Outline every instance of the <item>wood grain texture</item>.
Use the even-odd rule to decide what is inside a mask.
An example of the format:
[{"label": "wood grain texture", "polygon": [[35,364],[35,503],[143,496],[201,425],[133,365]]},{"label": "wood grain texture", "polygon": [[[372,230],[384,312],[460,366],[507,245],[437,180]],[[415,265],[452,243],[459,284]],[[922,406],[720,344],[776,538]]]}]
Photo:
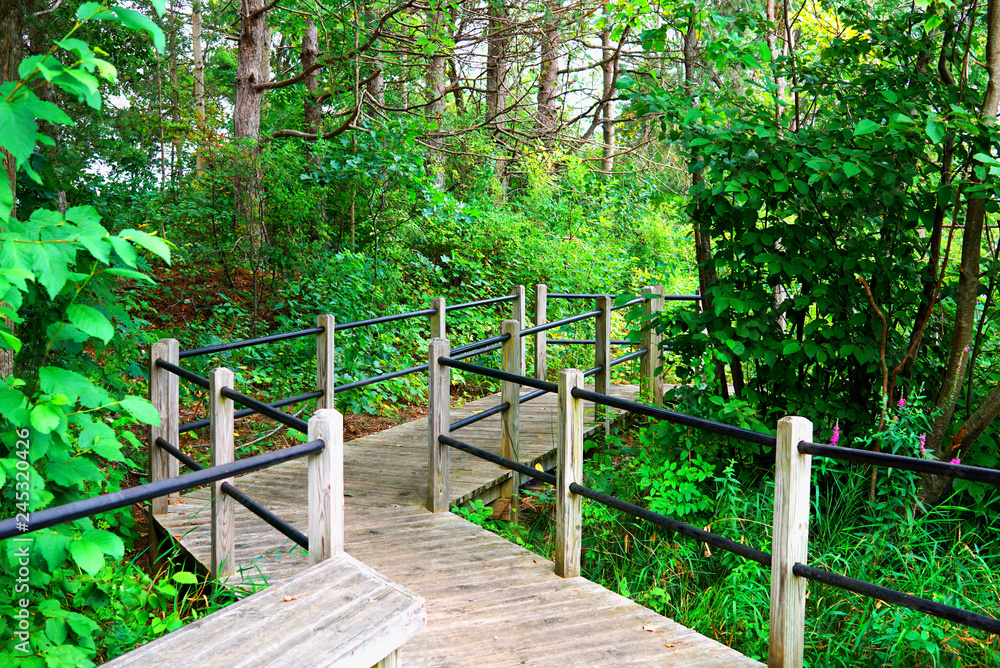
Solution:
[{"label": "wood grain texture", "polygon": [[[655,329],[656,321],[651,319],[644,326],[642,333],[642,345],[648,352],[642,358],[641,386],[643,396],[648,396],[652,402],[661,406],[663,402],[664,386],[662,372],[656,371],[662,367],[663,360],[661,347],[662,335]],[[665,290],[663,285],[645,286],[642,290],[643,295],[653,294],[657,296],[645,301],[646,317],[654,317],[663,312]]]},{"label": "wood grain texture", "polygon": [[[225,482],[234,483],[234,477],[212,482],[211,519],[211,547],[210,574],[212,578],[224,581],[236,571],[235,546],[235,501],[220,488]],[[234,402],[220,394],[223,387],[233,388],[234,376],[232,369],[216,368],[211,371],[209,379],[210,439],[211,467],[234,462]]]},{"label": "wood grain texture", "polygon": [[[546,380],[547,374],[547,331],[541,331],[534,334],[534,378],[541,380]],[[535,294],[535,327],[547,323],[547,286],[543,284],[537,284]]]},{"label": "wood grain texture", "polygon": [[570,391],[574,388],[583,388],[583,373],[576,369],[565,369],[559,373],[559,410],[556,498],[555,573],[562,577],[576,577],[580,575],[582,539],[582,497],[570,492],[570,485],[574,483],[583,484],[583,401],[572,396]]},{"label": "wood grain texture", "polygon": [[250,596],[105,664],[114,667],[156,667],[191,666],[211,668],[221,665],[237,668],[272,666],[369,668],[388,657],[398,656],[398,649],[426,626],[426,608],[423,599],[346,554],[340,554],[305,570],[282,583]]},{"label": "wood grain texture", "polygon": [[333,409],[319,409],[308,422],[308,441],[323,440],[326,445],[323,451],[308,458],[308,516],[309,564],[314,565],[343,552],[344,518],[343,449],[343,419],[341,414]]},{"label": "wood grain texture", "polygon": [[[152,344],[150,352],[149,383],[149,398],[160,417],[160,426],[150,426],[149,451],[149,462],[150,482],[164,480],[179,475],[179,462],[165,451],[155,445],[157,437],[179,447],[179,378],[174,374],[157,367],[155,363],[158,358],[176,365],[179,364],[179,342],[175,339],[162,339]],[[156,514],[166,512],[168,504],[177,502],[181,496],[178,492],[170,495],[156,498],[151,501],[151,513]]]},{"label": "wood grain texture", "polygon": [[[512,320],[516,320],[519,324],[519,331],[526,328],[526,294],[524,285],[515,285],[513,293],[515,297],[512,307]],[[518,370],[514,372],[524,377],[526,369],[525,341],[522,337],[518,339],[519,357],[520,362]]]},{"label": "wood grain texture", "polygon": [[[595,391],[601,394],[607,394],[611,381],[611,310],[612,300],[610,296],[602,295],[595,300],[595,309],[602,311],[595,319],[595,367],[604,367],[594,375]],[[595,410],[600,420],[605,422],[605,432],[608,426],[607,421],[608,412],[606,407],[602,405],[595,405]]]},{"label": "wood grain texture", "polygon": [[438,309],[436,314],[429,316],[430,322],[430,332],[431,338],[447,338],[446,319],[446,301],[444,297],[432,298],[431,304],[431,308]]},{"label": "wood grain texture", "polygon": [[335,404],[334,388],[335,384],[335,316],[328,314],[321,314],[316,316],[316,327],[325,327],[325,332],[317,335],[316,340],[316,359],[317,363],[316,382],[316,390],[324,390],[324,395],[316,400],[316,409],[334,408]]},{"label": "wood grain texture", "polygon": [[[561,578],[554,573],[554,563],[447,512],[429,513],[424,508],[428,480],[427,419],[422,418],[345,444],[346,551],[427,601],[428,627],[404,646],[401,660],[414,667],[517,666],[674,666],[680,668],[748,668],[762,665],[582,578]],[[305,553],[250,512],[236,508],[238,574],[244,586],[271,584],[278,590],[309,565]],[[299,460],[240,477],[239,487],[301,530],[306,528],[306,462]],[[558,418],[557,395],[547,394],[521,406],[520,461],[528,465],[554,466]],[[210,553],[208,522],[209,491],[192,490],[155,521],[177,538],[184,550],[205,565]],[[450,499],[452,504],[494,497],[509,472],[459,451],[451,452]],[[471,445],[499,454],[501,433],[500,418],[495,415],[454,434]],[[451,419],[459,419],[498,404],[499,397],[494,395],[451,409]],[[611,385],[612,396],[635,398],[637,386]],[[584,407],[584,429],[589,436],[596,429],[591,409]],[[268,634],[252,631],[266,645]],[[227,663],[228,655],[218,653],[217,662]]]},{"label": "wood grain texture", "polygon": [[[519,400],[521,389],[520,384],[502,380],[501,387],[501,403],[507,403],[510,407],[500,414],[502,427],[501,440],[501,456],[516,461],[520,461],[519,454],[520,410]],[[521,357],[523,340],[520,336],[521,324],[519,320],[505,320],[501,326],[501,334],[510,334],[510,339],[504,342],[502,348],[501,369],[506,372],[522,375],[523,360]],[[504,482],[500,494],[501,498],[510,499],[510,521],[516,522],[519,505],[518,500],[518,491],[520,487],[520,474],[511,471],[509,479]]]},{"label": "wood grain texture", "polygon": [[447,339],[436,338],[431,340],[429,347],[428,366],[428,424],[426,429],[428,454],[428,472],[426,492],[426,507],[432,512],[442,512],[448,510],[450,498],[450,468],[451,448],[439,442],[438,437],[449,433],[450,421],[450,368],[438,363],[439,358],[450,356],[450,345]]},{"label": "wood grain texture", "polygon": [[803,417],[785,417],[778,421],[776,456],[773,544],[772,549],[770,622],[768,668],[799,668],[803,665],[805,612],[807,580],[793,574],[794,563],[807,564],[811,474],[811,456],[800,454],[797,448],[800,441],[812,441],[813,433],[812,423]]}]

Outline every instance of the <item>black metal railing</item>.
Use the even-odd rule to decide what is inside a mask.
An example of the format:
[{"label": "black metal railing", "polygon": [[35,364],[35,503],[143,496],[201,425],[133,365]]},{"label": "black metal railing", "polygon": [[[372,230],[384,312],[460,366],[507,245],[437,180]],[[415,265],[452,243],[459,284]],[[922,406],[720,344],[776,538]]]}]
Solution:
[{"label": "black metal railing", "polygon": [[[292,446],[224,464],[102,495],[32,512],[28,531],[33,532],[66,522],[114,510],[227,478],[267,468],[305,456],[321,452],[325,447],[324,441],[318,440]],[[24,534],[23,524],[15,518],[0,520],[0,540]]]},{"label": "black metal railing", "polygon": [[[1000,619],[951,606],[800,563],[795,563],[792,572],[797,576],[995,634],[1000,634]],[[803,441],[797,444],[797,452],[852,462],[903,469],[917,472],[989,483],[1000,486],[1000,470],[983,468],[820,444]],[[573,482],[569,486],[569,491],[706,544],[743,557],[771,569],[771,554],[723,537]],[[575,398],[718,434],[767,445],[777,444],[774,436],[605,395],[576,387],[569,390]],[[439,442],[543,482],[555,485],[555,476],[474,447],[446,435],[439,435]],[[442,357],[439,364],[539,388],[539,393],[558,391],[557,385],[526,377],[459,362]],[[482,413],[459,422],[464,426]],[[489,410],[499,412],[507,407],[502,405]]]}]

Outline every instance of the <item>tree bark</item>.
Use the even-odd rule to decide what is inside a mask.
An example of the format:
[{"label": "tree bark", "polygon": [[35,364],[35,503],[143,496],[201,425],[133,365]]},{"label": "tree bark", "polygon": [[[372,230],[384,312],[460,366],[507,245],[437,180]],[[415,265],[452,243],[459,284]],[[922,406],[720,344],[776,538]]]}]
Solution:
[{"label": "tree bark", "polygon": [[234,135],[236,139],[249,138],[259,141],[263,94],[257,85],[266,82],[262,57],[262,52],[270,53],[267,45],[266,12],[261,11],[266,5],[266,0],[241,0],[241,27],[238,42],[237,68],[235,82]]},{"label": "tree bark", "polygon": [[[958,291],[955,298],[956,308],[950,355],[932,415],[931,431],[927,439],[927,448],[939,459],[948,461],[963,442],[963,430],[949,443],[945,443],[945,437],[952,418],[969,358],[980,279],[981,247],[986,199],[968,199],[965,219]],[[983,60],[989,79],[980,114],[982,122],[993,125],[996,121],[1000,99],[1000,0],[989,0],[987,11],[987,35],[986,52]],[[935,476],[923,478],[921,497],[930,502],[937,502],[950,486],[950,479]],[[992,393],[984,405],[964,431],[985,429],[985,419],[994,413]]]},{"label": "tree bark", "polygon": [[[194,86],[193,90],[197,128],[200,134],[204,132],[206,115],[204,79],[204,64],[202,50],[202,36],[201,5],[200,0],[193,0],[191,18],[193,71],[194,77]],[[202,153],[200,149],[196,156],[195,170],[199,173],[204,172],[205,167]],[[203,137],[199,137],[199,142],[204,141]]]},{"label": "tree bark", "polygon": [[611,38],[611,29],[608,23],[610,6],[605,4],[605,12],[606,24],[601,34],[602,50],[603,100],[601,112],[603,137],[601,169],[605,172],[611,172],[614,167],[615,139],[614,108],[613,93],[617,64],[615,56],[616,50]]},{"label": "tree bark", "polygon": [[[18,68],[22,57],[23,33],[21,0],[0,0],[0,83],[18,80]],[[14,206],[11,213],[12,218],[17,215],[17,171],[14,157],[0,148],[3,158],[4,169],[14,200]],[[14,350],[0,347],[0,379],[13,374]],[[5,318],[4,325],[13,332],[13,323]],[[6,227],[7,221],[0,221],[0,227]]]},{"label": "tree bark", "polygon": [[[439,133],[443,132],[444,118],[445,73],[445,57],[441,51],[442,47],[438,44],[428,60],[426,77],[427,91],[426,118],[430,131],[427,143],[429,147],[426,162],[427,173],[431,177],[436,188],[442,191],[445,187],[445,160],[442,150],[443,141]],[[442,27],[443,15],[439,12],[430,12],[427,19],[431,26]]]},{"label": "tree bark", "polygon": [[559,8],[558,0],[545,8],[546,15],[542,22],[539,44],[539,74],[537,96],[536,128],[547,146],[552,147],[552,135],[558,124],[558,108],[556,102],[559,69],[558,52],[559,25],[556,14]]},{"label": "tree bark", "polygon": [[[322,124],[322,108],[317,102],[317,95],[319,88],[317,71],[314,67],[318,61],[319,54],[318,29],[313,21],[307,20],[301,46],[301,65],[304,72],[310,72],[304,80],[306,95],[303,107],[304,111],[304,127],[306,132],[316,134],[320,132]],[[315,160],[318,156],[312,156],[311,161]]]}]

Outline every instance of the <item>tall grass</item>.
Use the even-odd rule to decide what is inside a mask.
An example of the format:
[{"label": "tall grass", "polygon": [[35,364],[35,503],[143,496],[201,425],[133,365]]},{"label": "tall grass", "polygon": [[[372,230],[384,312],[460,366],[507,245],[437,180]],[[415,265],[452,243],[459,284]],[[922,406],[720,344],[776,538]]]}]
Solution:
[{"label": "tall grass", "polygon": [[[855,466],[827,463],[815,468],[810,533],[810,564],[978,613],[1000,616],[1000,525],[959,505],[957,497],[937,507],[921,508],[912,497],[913,481],[897,474],[882,475],[875,502],[868,500],[869,471]],[[766,661],[770,591],[769,572],[759,565],[673,535],[634,518],[584,500],[583,575],[755,659]],[[817,583],[809,583],[805,636],[807,666],[1000,666],[1000,639],[982,632]],[[751,485],[732,463],[702,488],[713,500],[711,511],[682,518],[719,534],[770,552],[774,482],[765,474]],[[588,485],[641,505],[650,506],[649,488],[641,488],[641,452],[627,447],[605,448],[585,463]],[[552,554],[551,489],[536,492],[527,505],[534,510],[516,538],[544,554]]]}]

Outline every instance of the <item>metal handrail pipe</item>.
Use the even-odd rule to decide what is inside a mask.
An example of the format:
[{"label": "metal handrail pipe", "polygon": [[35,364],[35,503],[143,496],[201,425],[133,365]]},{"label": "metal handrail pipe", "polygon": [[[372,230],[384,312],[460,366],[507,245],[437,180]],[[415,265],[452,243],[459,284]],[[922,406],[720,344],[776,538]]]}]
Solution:
[{"label": "metal handrail pipe", "polygon": [[571,483],[569,487],[570,492],[580,495],[631,515],[720,549],[736,554],[770,568],[771,564],[771,554],[676,520],[576,483]]},{"label": "metal handrail pipe", "polygon": [[827,571],[816,567],[796,563],[792,566],[794,575],[849,591],[936,617],[958,623],[994,634],[1000,634],[1000,620],[993,617],[971,612],[955,607],[946,605],[927,599]]},{"label": "metal handrail pipe", "polygon": [[341,392],[358,388],[384,381],[405,376],[410,374],[423,372],[428,370],[428,365],[424,364],[392,372],[369,378],[345,384],[334,388],[335,394]]},{"label": "metal handrail pipe", "polygon": [[556,476],[519,463],[462,442],[445,435],[438,436],[439,442],[472,455],[491,462],[549,484],[556,485]]},{"label": "metal handrail pipe", "polygon": [[453,355],[451,359],[462,360],[497,351],[502,349],[503,344],[497,344],[480,349],[469,350],[457,355]]},{"label": "metal handrail pipe", "polygon": [[553,383],[477,365],[471,364],[446,357],[440,357],[438,361],[441,365],[489,377],[532,387],[550,392],[558,392],[558,385]]},{"label": "metal handrail pipe", "polygon": [[508,295],[499,297],[492,298],[470,302],[451,305],[447,305],[445,309],[446,312],[487,305],[509,301],[516,299],[517,295]]},{"label": "metal handrail pipe", "polygon": [[643,356],[648,353],[648,348],[642,348],[632,352],[617,358],[616,358],[610,362],[610,367],[612,367]]},{"label": "metal handrail pipe", "polygon": [[546,390],[538,390],[519,396],[519,404],[523,404],[528,402],[545,394],[550,393]]},{"label": "metal handrail pipe", "polygon": [[644,297],[639,297],[624,303],[611,307],[610,311],[615,311],[635,306],[644,302],[647,301],[647,297],[643,296]]},{"label": "metal handrail pipe", "polygon": [[777,443],[774,436],[709,420],[667,410],[574,387],[571,391],[573,397],[590,401],[607,406],[686,426],[721,435],[740,439],[749,442],[773,446]]},{"label": "metal handrail pipe", "polygon": [[[324,390],[318,390],[269,403],[266,405],[276,408],[291,404],[322,397],[324,394]],[[179,429],[179,433],[184,433],[206,427],[210,425],[211,421],[209,418],[181,425]],[[258,413],[253,409],[242,409],[234,413],[234,419],[241,418]]]},{"label": "metal handrail pipe", "polygon": [[311,328],[250,339],[221,344],[183,351],[179,352],[179,358],[184,359],[253,346],[312,335],[323,333],[326,329],[320,326]]},{"label": "metal handrail pipe", "polygon": [[898,455],[802,441],[797,445],[800,453],[830,458],[839,460],[905,470],[934,475],[977,481],[1000,486],[1000,470]]},{"label": "metal handrail pipe", "polygon": [[601,314],[602,310],[592,310],[584,313],[554,321],[521,330],[520,334],[521,338],[526,336],[583,320],[595,317]]},{"label": "metal handrail pipe", "polygon": [[321,452],[325,447],[325,442],[317,440],[258,455],[232,462],[118,491],[32,512],[28,530],[22,530],[24,522],[14,518],[0,519],[0,540],[51,527],[66,522],[106,512],[209,483],[266,468],[305,456]]},{"label": "metal handrail pipe", "polygon": [[373,325],[380,324],[418,317],[426,317],[437,313],[437,309],[433,308],[429,308],[411,312],[377,317],[358,321],[343,323],[338,323],[334,326],[336,332],[354,328]]},{"label": "metal handrail pipe", "polygon": [[490,338],[456,347],[451,350],[452,355],[460,354],[464,352],[482,347],[505,342],[510,339],[511,335],[510,333],[505,333]]},{"label": "metal handrail pipe", "polygon": [[[596,374],[604,370],[604,365],[599,365],[583,372],[583,377],[588,377]],[[602,396],[604,395],[599,395]]]},{"label": "metal handrail pipe", "polygon": [[[596,339],[547,339],[546,344],[565,345],[596,345]],[[626,340],[611,340],[611,345],[639,345],[639,342],[637,342]]]},{"label": "metal handrail pipe", "polygon": [[665,295],[661,298],[667,301],[699,301],[702,299],[701,295]]},{"label": "metal handrail pipe", "polygon": [[176,375],[205,389],[209,389],[209,381],[205,378],[162,359],[156,359],[156,366]]},{"label": "metal handrail pipe", "polygon": [[449,431],[454,432],[460,429],[507,410],[511,406],[507,401],[500,404],[479,412],[450,424]]},{"label": "metal handrail pipe", "polygon": [[[308,538],[305,534],[283,520],[266,508],[257,503],[251,497],[228,482],[223,482],[220,488],[228,495],[284,535],[302,547],[308,549]],[[207,468],[162,438],[157,438],[155,442],[157,446],[169,453],[194,472]]]},{"label": "metal handrail pipe", "polygon": [[220,394],[247,408],[253,408],[259,413],[289,427],[297,430],[303,433],[307,433],[309,424],[305,421],[271,407],[267,404],[242,394],[228,387],[220,387]]}]

